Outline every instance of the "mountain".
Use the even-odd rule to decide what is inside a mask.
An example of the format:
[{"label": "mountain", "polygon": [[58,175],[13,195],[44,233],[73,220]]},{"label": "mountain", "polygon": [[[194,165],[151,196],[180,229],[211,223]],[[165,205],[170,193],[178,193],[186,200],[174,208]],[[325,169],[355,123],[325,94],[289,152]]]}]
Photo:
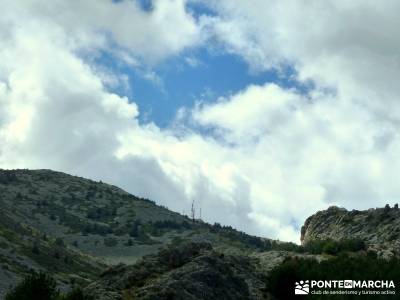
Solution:
[{"label": "mountain", "polygon": [[[171,211],[150,200],[134,196],[115,186],[49,170],[0,170],[0,297],[34,270],[40,270],[54,278],[61,292],[77,286],[85,287],[85,294],[99,300],[166,299],[291,299],[294,281],[305,278],[299,271],[310,272],[311,276],[335,271],[335,276],[341,276],[341,266],[351,266],[344,270],[343,277],[350,278],[355,274],[368,274],[369,267],[387,265],[384,274],[391,274],[391,266],[400,266],[400,262],[393,260],[399,257],[399,210],[397,206],[358,211],[348,211],[343,208],[333,207],[310,216],[305,222],[301,230],[302,246],[249,235],[218,223],[212,225]],[[371,267],[376,277],[378,269]]]},{"label": "mountain", "polygon": [[56,277],[61,287],[68,288],[71,282],[85,282],[90,280],[107,266],[120,263],[132,264],[145,255],[155,253],[168,244],[178,245],[185,241],[208,241],[218,250],[228,253],[249,253],[270,248],[276,243],[268,239],[251,236],[227,226],[217,224],[211,225],[199,220],[194,220],[157,205],[153,201],[136,197],[115,186],[49,170],[0,170],[0,296],[11,285],[16,283],[32,269],[40,269],[48,271]]}]

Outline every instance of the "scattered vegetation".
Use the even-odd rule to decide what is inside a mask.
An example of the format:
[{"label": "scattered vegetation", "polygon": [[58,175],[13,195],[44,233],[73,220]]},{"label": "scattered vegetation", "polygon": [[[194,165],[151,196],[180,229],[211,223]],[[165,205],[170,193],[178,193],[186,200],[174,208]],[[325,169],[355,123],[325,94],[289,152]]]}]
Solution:
[{"label": "scattered vegetation", "polygon": [[363,240],[359,239],[345,239],[337,241],[330,239],[326,239],[324,240],[313,240],[307,243],[304,247],[304,251],[314,254],[320,254],[324,253],[328,254],[335,255],[342,252],[355,252],[365,250],[366,246]]},{"label": "scattered vegetation", "polygon": [[214,223],[214,225],[210,225],[209,231],[213,233],[218,233],[218,234],[235,242],[238,241],[251,248],[255,248],[262,251],[266,251],[271,250],[272,245],[270,240],[263,239],[259,237],[249,235],[243,232],[237,230],[230,226],[222,226],[218,223]]},{"label": "scattered vegetation", "polygon": [[18,181],[17,174],[17,172],[13,170],[12,171],[6,172],[4,172],[0,173],[0,183],[3,184],[9,184]]},{"label": "scattered vegetation", "polygon": [[105,238],[104,241],[103,240],[105,246],[109,247],[113,247],[117,245],[118,245],[118,240],[116,238],[110,237],[109,238]]},{"label": "scattered vegetation", "polygon": [[117,209],[115,206],[109,205],[110,206],[94,208],[89,209],[87,213],[87,217],[90,219],[97,220],[103,220],[110,219],[114,218],[117,214]]},{"label": "scattered vegetation", "polygon": [[355,252],[367,249],[364,241],[360,239],[345,239],[341,240],[325,239],[323,240],[313,240],[309,242],[304,246],[302,246],[289,242],[270,241],[269,246],[265,246],[265,250],[270,250],[289,251],[299,253],[321,254],[325,254],[336,255],[340,253],[349,252]]}]

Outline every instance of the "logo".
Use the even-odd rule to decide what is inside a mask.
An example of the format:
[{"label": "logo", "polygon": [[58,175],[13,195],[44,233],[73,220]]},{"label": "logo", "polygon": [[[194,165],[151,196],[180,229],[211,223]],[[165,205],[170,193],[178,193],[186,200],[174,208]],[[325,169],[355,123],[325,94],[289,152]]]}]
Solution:
[{"label": "logo", "polygon": [[360,296],[369,295],[396,295],[395,285],[393,280],[301,280],[295,283],[295,295],[306,295],[310,294],[317,295],[356,295]]},{"label": "logo", "polygon": [[309,290],[310,286],[309,284],[309,280],[307,280],[303,281],[295,282],[295,294],[298,295],[305,295],[309,294]]}]

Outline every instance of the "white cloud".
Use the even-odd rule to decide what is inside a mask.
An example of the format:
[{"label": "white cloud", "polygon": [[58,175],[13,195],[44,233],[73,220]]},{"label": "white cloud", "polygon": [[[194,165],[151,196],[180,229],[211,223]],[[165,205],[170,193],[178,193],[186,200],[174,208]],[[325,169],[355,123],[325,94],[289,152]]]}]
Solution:
[{"label": "white cloud", "polygon": [[[372,105],[374,110],[382,110],[381,100],[391,105],[398,100],[399,86],[396,79],[399,75],[400,57],[397,50],[400,46],[400,39],[397,34],[400,21],[395,12],[400,8],[399,1],[348,1],[344,0],[320,1],[272,1],[255,0],[255,1],[223,0],[221,1],[205,1],[220,14],[210,24],[217,39],[224,43],[227,49],[245,58],[254,70],[261,70],[281,66],[288,63],[295,66],[301,80],[311,79],[320,85],[326,85],[337,89],[341,93],[349,97],[355,97],[365,105]],[[385,113],[393,114],[386,109]]]},{"label": "white cloud", "polygon": [[209,126],[224,130],[222,134],[224,138],[228,138],[242,142],[246,139],[256,138],[265,135],[270,131],[278,129],[286,122],[291,112],[301,105],[305,103],[305,99],[299,95],[286,92],[273,83],[265,86],[257,86],[253,85],[246,88],[246,90],[240,92],[229,99],[220,99],[218,103],[210,106],[203,106],[195,110],[193,117],[195,121],[204,126]]},{"label": "white cloud", "polygon": [[[112,182],[138,195],[151,198],[177,211],[188,210],[193,198],[207,220],[230,224],[249,232],[282,239],[299,240],[298,227],[308,215],[333,203],[356,208],[365,208],[395,201],[400,195],[396,177],[400,164],[399,154],[397,80],[399,73],[397,51],[400,42],[396,32],[396,2],[323,1],[218,1],[213,4],[219,15],[196,20],[186,12],[184,1],[154,1],[154,11],[144,12],[130,0],[116,4],[109,1],[4,1],[0,29],[0,167],[50,168]],[[139,112],[133,100],[113,94],[106,87],[125,80],[100,68],[91,58],[100,50],[108,51],[133,68],[160,60],[202,43],[209,34],[225,44],[227,50],[245,58],[253,70],[261,70],[290,63],[297,69],[300,79],[312,79],[317,87],[307,95],[273,84],[251,85],[236,94],[218,101],[180,110],[180,117],[171,129],[161,129],[153,124],[138,125]],[[212,135],[201,134],[192,128],[212,130]],[[326,86],[337,93],[326,93]]]},{"label": "white cloud", "polygon": [[[118,55],[127,63],[135,65],[137,61],[132,55],[137,56],[148,62],[155,62],[168,56],[177,54],[185,48],[194,46],[202,42],[201,25],[185,10],[186,0],[153,0],[153,9],[149,11],[142,10],[136,1],[123,1],[115,2],[106,0],[70,1],[57,0],[53,1],[35,0],[25,0],[23,1],[16,1],[12,4],[4,4],[7,10],[3,26],[12,25],[17,26],[21,23],[14,19],[14,14],[18,14],[18,20],[25,18],[24,24],[30,21],[41,25],[43,30],[50,28],[57,28],[65,34],[68,41],[67,45],[72,48],[81,50],[93,50],[104,49],[112,51],[114,55]],[[121,49],[111,49],[117,44]],[[10,17],[6,18],[8,12]]]}]

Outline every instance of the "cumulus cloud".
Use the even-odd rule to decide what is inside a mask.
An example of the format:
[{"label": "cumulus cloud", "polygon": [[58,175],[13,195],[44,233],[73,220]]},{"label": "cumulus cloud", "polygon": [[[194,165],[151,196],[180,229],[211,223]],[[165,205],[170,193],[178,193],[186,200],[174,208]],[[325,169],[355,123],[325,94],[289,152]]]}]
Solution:
[{"label": "cumulus cloud", "polygon": [[[157,0],[153,1],[152,9],[148,11],[143,10],[137,1],[98,1],[94,0],[84,1],[68,1],[58,0],[52,1],[29,0],[25,1],[16,1],[12,4],[5,4],[7,10],[3,22],[3,26],[12,25],[18,26],[23,17],[25,25],[29,21],[40,25],[45,32],[48,28],[57,28],[69,37],[67,46],[74,48],[80,51],[87,50],[107,50],[118,56],[130,65],[138,62],[137,57],[148,62],[155,62],[170,55],[175,55],[184,49],[201,43],[203,39],[201,35],[201,24],[186,11],[186,0]],[[18,13],[18,22],[14,17]],[[119,49],[114,48],[119,45]]]},{"label": "cumulus cloud", "polygon": [[[289,190],[297,190],[297,184],[308,178],[310,185],[303,186],[295,195],[290,195],[292,203],[302,204],[315,202],[301,193],[320,190],[318,199],[326,203],[333,202],[350,207],[364,208],[398,200],[399,192],[390,178],[395,174],[399,158],[395,153],[399,142],[396,132],[398,127],[398,96],[400,91],[396,79],[400,75],[398,51],[400,40],[396,34],[399,21],[394,12],[400,7],[397,1],[385,1],[378,3],[371,1],[260,1],[251,2],[235,1],[215,1],[207,2],[218,14],[209,21],[216,39],[220,41],[229,52],[239,55],[248,62],[252,71],[260,71],[273,68],[281,70],[288,65],[295,68],[298,81],[312,80],[316,88],[303,97],[294,92],[288,96],[292,101],[279,106],[274,110],[270,109],[271,103],[279,103],[279,95],[272,96],[268,88],[252,87],[227,100],[207,107],[193,115],[203,124],[214,126],[217,131],[221,129],[240,140],[257,135],[260,141],[252,146],[269,145],[264,151],[265,156],[272,155],[286,176]],[[259,91],[262,95],[255,96],[254,91]]]},{"label": "cumulus cloud", "polygon": [[[398,52],[400,41],[396,33],[400,21],[395,14],[400,5],[397,1],[354,1],[336,0],[319,2],[315,1],[261,1],[221,0],[223,1],[205,1],[219,13],[210,23],[216,38],[222,42],[228,50],[241,56],[249,63],[253,70],[262,70],[281,67],[288,64],[295,67],[300,80],[310,79],[322,86],[329,86],[348,96],[357,98],[365,104],[373,105],[375,110],[382,110],[381,100],[392,104],[397,102],[399,87],[396,80],[399,74],[400,59]],[[387,109],[386,113],[393,114]]]},{"label": "cumulus cloud", "polygon": [[[300,225],[308,215],[331,204],[337,204],[352,208],[365,208],[394,202],[400,197],[400,189],[395,179],[399,168],[398,103],[398,69],[397,2],[339,1],[312,2],[308,1],[206,1],[218,14],[196,19],[189,13],[184,0],[154,1],[152,10],[144,11],[133,1],[4,1],[0,31],[0,168],[51,168],[114,183],[140,196],[148,197],[179,212],[188,211],[193,199],[207,221],[229,224],[255,234],[288,240],[298,241]],[[151,123],[141,125],[137,120],[140,113],[133,100],[114,94],[106,88],[123,80],[118,75],[105,72],[91,57],[101,51],[110,52],[132,68],[145,64],[154,64],[163,59],[180,53],[189,47],[200,47],[208,37],[210,42],[223,44],[226,51],[237,54],[247,61],[253,72],[290,65],[295,69],[299,81],[312,80],[316,88],[303,92],[270,83],[249,86],[234,95],[180,110],[180,115],[173,127],[162,129]]]},{"label": "cumulus cloud", "polygon": [[200,124],[204,126],[209,126],[218,130],[222,130],[220,134],[222,138],[228,138],[232,141],[244,142],[244,140],[264,136],[267,132],[274,131],[285,123],[293,110],[305,103],[305,99],[297,94],[284,91],[279,86],[272,84],[262,86],[258,86],[252,85],[228,99],[221,98],[216,104],[197,107],[193,114],[193,119]]}]

